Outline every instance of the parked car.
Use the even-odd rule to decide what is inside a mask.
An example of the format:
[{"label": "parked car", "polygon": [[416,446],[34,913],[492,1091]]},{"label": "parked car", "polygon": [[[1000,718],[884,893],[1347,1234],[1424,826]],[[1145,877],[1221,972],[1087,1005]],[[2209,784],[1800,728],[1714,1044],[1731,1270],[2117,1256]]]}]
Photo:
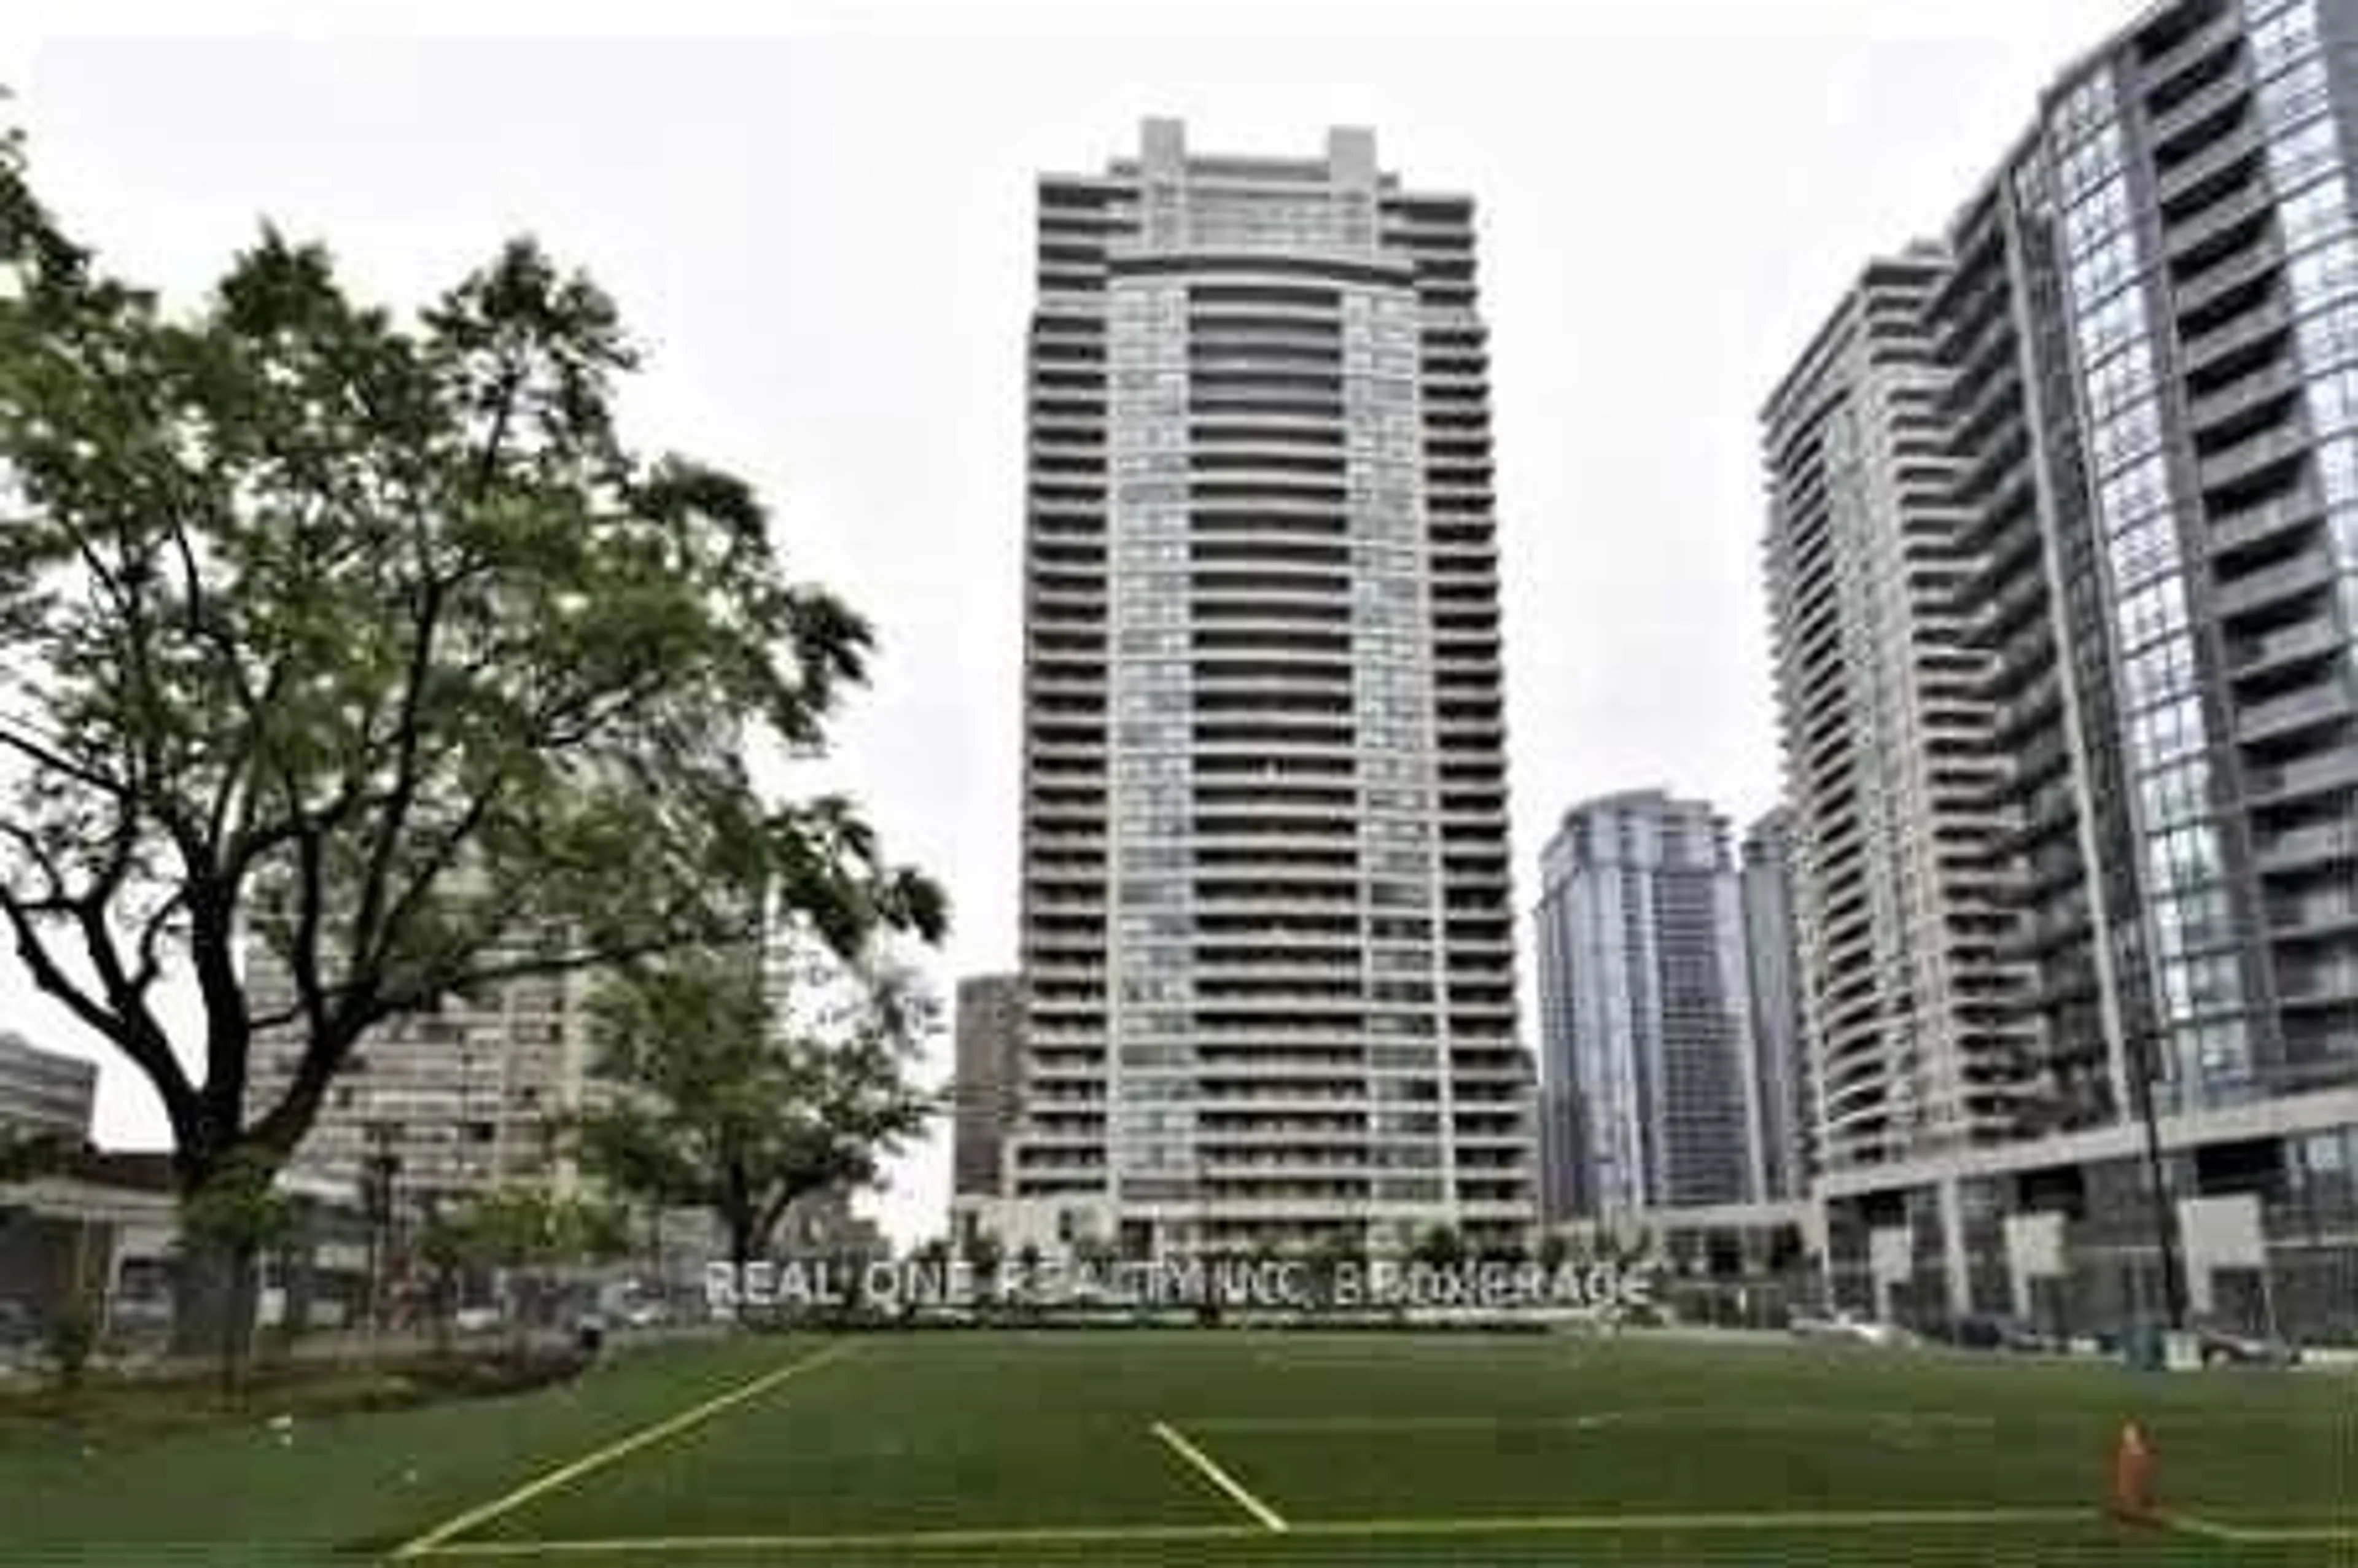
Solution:
[{"label": "parked car", "polygon": [[2030,1354],[2057,1354],[2067,1348],[2064,1343],[2019,1320],[2000,1314],[1971,1314],[1944,1321],[1931,1331],[1931,1336],[1961,1348]]},{"label": "parked car", "polygon": [[1831,1317],[1796,1317],[1791,1326],[1796,1337],[1884,1346],[1904,1344],[1909,1337],[1906,1330],[1894,1324],[1862,1317],[1847,1312],[1839,1312]]},{"label": "parked car", "polygon": [[2302,1360],[2300,1347],[2279,1338],[2253,1336],[2217,1329],[2203,1329],[2198,1335],[2199,1354],[2203,1366],[2260,1366],[2284,1368],[2299,1366]]}]

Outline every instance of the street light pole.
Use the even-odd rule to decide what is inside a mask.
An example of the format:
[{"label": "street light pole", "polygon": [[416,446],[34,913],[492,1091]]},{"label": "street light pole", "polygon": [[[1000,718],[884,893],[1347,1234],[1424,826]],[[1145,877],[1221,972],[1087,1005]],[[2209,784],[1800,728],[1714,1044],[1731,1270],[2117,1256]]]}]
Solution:
[{"label": "street light pole", "polygon": [[2175,1334],[2185,1329],[2185,1292],[2180,1267],[2175,1207],[2158,1121],[2156,1039],[2147,1034],[2140,1036],[2137,1091],[2144,1151],[2162,1284],[2163,1308],[2167,1328]]},{"label": "street light pole", "polygon": [[365,1296],[366,1331],[372,1345],[382,1326],[384,1314],[384,1276],[389,1260],[395,1179],[401,1162],[393,1148],[396,1129],[391,1122],[370,1122],[365,1130],[371,1149],[366,1162],[364,1198],[368,1228],[366,1292]]}]

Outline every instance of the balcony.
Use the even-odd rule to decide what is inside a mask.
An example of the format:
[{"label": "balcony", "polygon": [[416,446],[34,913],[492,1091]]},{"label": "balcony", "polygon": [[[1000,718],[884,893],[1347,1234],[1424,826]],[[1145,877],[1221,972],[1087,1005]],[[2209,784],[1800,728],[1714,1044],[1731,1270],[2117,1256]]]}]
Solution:
[{"label": "balcony", "polygon": [[2256,636],[2234,639],[2228,644],[2232,674],[2238,680],[2274,673],[2302,664],[2341,657],[2350,649],[2349,640],[2329,616],[2321,616]]},{"label": "balcony", "polygon": [[2190,373],[2198,373],[2235,353],[2246,351],[2288,331],[2292,319],[2289,308],[2282,296],[2272,296],[2254,309],[2237,314],[2215,325],[2187,335],[2184,341],[2186,363]]},{"label": "balcony", "polygon": [[2331,754],[2279,765],[2247,769],[2245,775],[2247,799],[2256,805],[2267,805],[2358,788],[2358,748],[2343,748]]},{"label": "balcony", "polygon": [[2247,96],[2252,87],[2248,69],[2240,62],[2150,120],[2149,139],[2155,146],[2168,146],[2181,135],[2225,111]]},{"label": "balcony", "polygon": [[1992,714],[1994,737],[2002,743],[2009,743],[2018,739],[2031,728],[2057,711],[2061,703],[2061,685],[2057,676],[2050,673],[2039,677],[2027,691],[1997,707]]},{"label": "balcony", "polygon": [[2263,142],[2252,124],[2247,122],[2193,155],[2161,171],[2157,183],[2158,200],[2166,207],[2208,181],[2226,177],[2241,166],[2255,162],[2263,153]]},{"label": "balcony", "polygon": [[2243,707],[2237,716],[2237,735],[2244,742],[2278,739],[2310,730],[2343,725],[2358,712],[2347,682],[2340,682],[2302,689],[2270,700]]},{"label": "balcony", "polygon": [[2267,901],[2267,922],[2271,936],[2279,941],[2323,941],[2358,936],[2358,894],[2343,888],[2296,898],[2277,898]]},{"label": "balcony", "polygon": [[2143,65],[2142,78],[2148,93],[2165,86],[2197,65],[2205,62],[2223,49],[2236,47],[2241,41],[2238,7],[2227,5],[2216,15],[2198,25],[2184,38]]},{"label": "balcony", "polygon": [[[2270,403],[2289,399],[2299,392],[2302,384],[2299,369],[2288,357],[2272,360],[2256,370],[2194,399],[2190,407],[2190,421],[2196,431],[2206,431]],[[2273,256],[2258,258],[2273,265]]]},{"label": "balcony", "polygon": [[2252,180],[2190,217],[2168,225],[2163,235],[2169,262],[2175,265],[2190,256],[2208,255],[2240,243],[2261,232],[2273,211],[2271,197],[2263,181]]},{"label": "balcony", "polygon": [[2233,620],[2292,600],[2331,589],[2336,577],[2333,561],[2321,551],[2312,549],[2279,565],[2226,581],[2220,589],[2216,604],[2223,619]]},{"label": "balcony", "polygon": [[2204,491],[2219,490],[2247,480],[2271,468],[2299,460],[2311,445],[2307,431],[2298,427],[2277,426],[2261,429],[2201,460],[2199,470],[2200,481]]},{"label": "balcony", "polygon": [[2214,558],[2226,559],[2323,521],[2323,502],[2313,483],[2305,478],[2295,489],[2263,503],[2214,517],[2210,551]]},{"label": "balcony", "polygon": [[2358,861],[2358,823],[2328,823],[2284,832],[2261,840],[2255,859],[2263,873],[2289,873]]},{"label": "balcony", "polygon": [[2279,971],[2277,987],[2278,997],[2288,1007],[2341,1006],[2358,1001],[2358,963],[2345,959],[2331,963],[2286,967]]}]

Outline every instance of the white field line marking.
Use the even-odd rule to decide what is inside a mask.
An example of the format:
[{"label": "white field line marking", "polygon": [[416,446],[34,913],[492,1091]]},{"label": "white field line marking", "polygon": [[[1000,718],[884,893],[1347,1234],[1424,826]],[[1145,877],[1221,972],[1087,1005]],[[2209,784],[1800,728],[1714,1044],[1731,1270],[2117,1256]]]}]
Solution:
[{"label": "white field line marking", "polygon": [[1152,1428],[1157,1437],[1209,1481],[1271,1532],[1284,1532],[1290,1528],[1284,1519],[1226,1472],[1176,1430],[1165,1422],[1156,1422]]},{"label": "white field line marking", "polygon": [[[2093,1518],[2089,1509],[2048,1508],[1870,1510],[1772,1510],[1764,1512],[1602,1514],[1309,1520],[1286,1527],[1295,1536],[1347,1539],[1547,1534],[1602,1534],[1711,1530],[1740,1533],[1773,1530],[1996,1527],[2071,1523]],[[430,1549],[426,1555],[445,1559],[547,1558],[612,1555],[655,1561],[695,1553],[729,1554],[885,1548],[973,1550],[1031,1544],[1076,1544],[1253,1539],[1266,1527],[1238,1525],[1161,1525],[982,1529],[827,1535],[730,1535],[534,1541],[456,1541]]]},{"label": "white field line marking", "polygon": [[1559,1414],[1268,1416],[1202,1417],[1190,1422],[1197,1432],[1269,1433],[1370,1433],[1468,1430],[1488,1432],[1514,1428],[1591,1429],[1634,1423],[1692,1423],[1704,1426],[1789,1427],[1824,1425],[1939,1427],[1963,1430],[1991,1430],[2001,1424],[1996,1417],[1959,1412],[1855,1411],[1837,1408],[1790,1407],[1750,1411],[1662,1407],[1649,1409]]},{"label": "white field line marking", "polygon": [[662,1421],[651,1424],[537,1477],[492,1501],[457,1516],[401,1546],[392,1554],[396,1562],[424,1557],[455,1538],[646,1447],[675,1435],[765,1392],[801,1373],[846,1356],[858,1347],[860,1341],[849,1340],[796,1359]]},{"label": "white field line marking", "polygon": [[2358,1520],[2350,1524],[2284,1525],[2250,1525],[2230,1524],[2197,1516],[2172,1513],[2161,1516],[2161,1522],[2182,1532],[2238,1544],[2358,1542]]}]

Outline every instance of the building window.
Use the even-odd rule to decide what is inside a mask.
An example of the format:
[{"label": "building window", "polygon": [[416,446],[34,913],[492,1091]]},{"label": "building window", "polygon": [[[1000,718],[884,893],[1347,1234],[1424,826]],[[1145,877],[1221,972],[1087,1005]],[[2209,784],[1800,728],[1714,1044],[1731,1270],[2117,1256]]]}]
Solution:
[{"label": "building window", "polygon": [[2121,142],[2117,125],[2108,119],[2087,138],[2063,154],[2057,163],[2057,178],[2062,200],[2069,205],[2116,173],[2121,167]]},{"label": "building window", "polygon": [[2086,373],[2086,390],[2092,417],[2104,420],[2130,401],[2151,394],[2157,384],[2149,343],[2139,336],[2120,352],[2096,362]]},{"label": "building window", "polygon": [[2182,635],[2188,625],[2183,584],[2175,577],[2163,579],[2123,597],[2116,609],[2121,647],[2134,651],[2162,638]]},{"label": "building window", "polygon": [[2201,750],[2206,742],[2200,701],[2189,696],[2133,717],[2129,724],[2130,748],[2134,761],[2139,767],[2153,767]]},{"label": "building window", "polygon": [[2319,51],[2319,39],[2316,16],[2310,0],[2298,0],[2277,14],[2252,24],[2248,37],[2255,77],[2266,80]]},{"label": "building window", "polygon": [[2092,466],[2100,474],[2108,472],[2128,460],[2153,451],[2161,445],[2162,432],[2157,400],[2147,395],[2125,405],[2111,416],[2097,422],[2091,441]]},{"label": "building window", "polygon": [[2108,238],[2126,230],[2131,221],[2131,208],[2125,181],[2108,181],[2066,213],[2063,223],[2067,250],[2072,256],[2083,255]]},{"label": "building window", "polygon": [[2344,236],[2326,243],[2294,258],[2288,267],[2293,298],[2304,308],[2317,307],[2358,291],[2358,240]]}]

